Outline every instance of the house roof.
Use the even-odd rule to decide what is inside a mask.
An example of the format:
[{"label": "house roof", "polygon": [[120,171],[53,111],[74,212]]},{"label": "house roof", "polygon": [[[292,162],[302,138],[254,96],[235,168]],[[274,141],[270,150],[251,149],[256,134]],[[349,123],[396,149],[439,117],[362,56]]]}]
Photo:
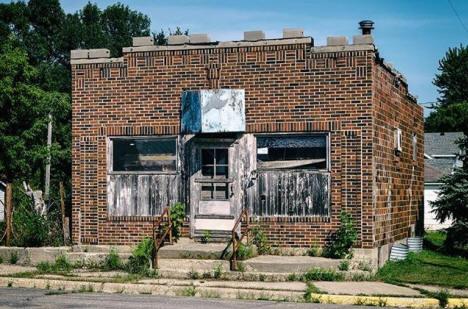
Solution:
[{"label": "house roof", "polygon": [[431,156],[436,155],[451,155],[458,154],[460,150],[459,149],[458,145],[455,144],[455,141],[459,138],[463,136],[463,132],[451,132],[441,133],[438,132],[434,133],[424,133],[424,145],[425,153]]},{"label": "house roof", "polygon": [[441,176],[451,173],[457,161],[460,150],[458,146],[455,142],[457,139],[463,136],[463,132],[451,132],[441,133],[438,132],[434,133],[425,133],[425,142],[424,146],[425,150],[425,172],[425,183],[438,182]]},{"label": "house roof", "polygon": [[431,165],[426,162],[425,161],[424,172],[424,182],[427,183],[438,183],[441,177],[445,175],[446,173],[438,168]]}]

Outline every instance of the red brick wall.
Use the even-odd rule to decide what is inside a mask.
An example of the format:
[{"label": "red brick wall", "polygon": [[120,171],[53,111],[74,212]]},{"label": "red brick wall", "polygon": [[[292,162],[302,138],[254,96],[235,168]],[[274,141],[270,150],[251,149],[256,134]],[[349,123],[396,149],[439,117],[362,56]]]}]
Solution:
[{"label": "red brick wall", "polygon": [[[418,205],[423,202],[424,172],[424,142],[423,113],[422,108],[409,97],[406,83],[396,84],[394,75],[385,67],[381,65],[376,65],[373,73],[374,79],[374,132],[373,136],[374,150],[374,197],[375,201],[374,220],[374,237],[376,246],[402,239],[412,235],[410,226],[415,224],[418,216]],[[394,152],[394,131],[396,127],[402,130],[402,152],[398,157]],[[413,161],[413,133],[417,133],[417,160]]]},{"label": "red brick wall", "polygon": [[[151,231],[152,223],[141,218],[122,218],[118,220],[107,216],[106,183],[106,137],[118,135],[147,135],[178,134],[180,125],[180,96],[184,89],[245,88],[247,132],[330,132],[331,186],[331,216],[326,218],[263,218],[259,219],[273,243],[285,246],[308,247],[314,241],[322,245],[330,232],[337,228],[339,211],[343,209],[353,214],[359,231],[358,246],[374,247],[381,229],[374,226],[374,199],[372,194],[374,187],[373,158],[378,140],[372,130],[379,127],[373,117],[377,115],[373,92],[378,90],[372,81],[379,69],[374,62],[375,52],[369,51],[312,52],[309,44],[288,45],[176,51],[137,52],[124,54],[123,62],[111,63],[72,65],[73,109],[73,242],[109,244],[114,243],[129,244],[137,242]],[[392,226],[399,236],[405,223],[397,219]],[[410,107],[415,103],[397,99]],[[389,97],[402,97],[390,92]],[[396,219],[403,213],[395,213]],[[396,99],[390,104],[398,104]]]}]

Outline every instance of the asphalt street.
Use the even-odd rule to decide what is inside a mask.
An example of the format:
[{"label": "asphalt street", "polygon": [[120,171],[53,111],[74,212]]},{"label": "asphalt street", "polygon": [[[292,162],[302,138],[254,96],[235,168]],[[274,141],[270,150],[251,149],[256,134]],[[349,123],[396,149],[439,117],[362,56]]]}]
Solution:
[{"label": "asphalt street", "polygon": [[116,294],[94,293],[61,293],[57,291],[51,291],[34,289],[12,288],[0,288],[0,308],[96,308],[103,309],[110,308],[114,309],[123,308],[141,308],[164,309],[211,309],[220,308],[224,309],[251,308],[265,309],[276,308],[298,309],[305,308],[312,308],[316,309],[323,308],[327,309],[353,307],[351,306],[320,304],[289,303],[266,301],[254,301],[231,299],[208,299],[189,297],[161,296],[157,295],[132,295]]}]

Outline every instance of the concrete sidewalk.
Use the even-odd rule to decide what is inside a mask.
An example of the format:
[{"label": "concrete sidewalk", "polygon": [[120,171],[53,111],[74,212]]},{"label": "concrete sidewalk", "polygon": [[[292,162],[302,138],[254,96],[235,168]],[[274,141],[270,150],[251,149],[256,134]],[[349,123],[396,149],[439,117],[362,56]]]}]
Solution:
[{"label": "concrete sidewalk", "polygon": [[[107,272],[97,272],[75,271],[65,276],[53,274],[24,274],[35,270],[34,268],[21,266],[0,264],[0,287],[38,288],[70,293],[87,292],[138,294],[168,295],[191,296],[209,298],[259,299],[268,300],[300,302],[308,301],[334,304],[388,306],[403,307],[436,307],[440,304],[437,299],[425,297],[416,289],[379,282],[371,282],[335,281],[331,282],[321,281],[312,282],[310,288],[306,283],[299,281],[290,281],[286,282],[214,280],[210,279],[144,278],[133,277],[124,272],[119,271]],[[449,307],[468,306],[468,298],[453,298],[449,300]],[[262,277],[265,281],[269,277]]]}]

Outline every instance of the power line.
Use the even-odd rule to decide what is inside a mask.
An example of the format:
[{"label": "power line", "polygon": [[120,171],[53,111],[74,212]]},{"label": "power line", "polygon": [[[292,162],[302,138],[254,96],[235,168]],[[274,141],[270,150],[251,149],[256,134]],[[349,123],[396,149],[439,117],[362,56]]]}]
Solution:
[{"label": "power line", "polygon": [[463,22],[461,18],[455,8],[452,2],[450,1],[452,0],[448,0],[448,2],[457,18],[464,29],[467,33],[468,35],[468,29]]}]

